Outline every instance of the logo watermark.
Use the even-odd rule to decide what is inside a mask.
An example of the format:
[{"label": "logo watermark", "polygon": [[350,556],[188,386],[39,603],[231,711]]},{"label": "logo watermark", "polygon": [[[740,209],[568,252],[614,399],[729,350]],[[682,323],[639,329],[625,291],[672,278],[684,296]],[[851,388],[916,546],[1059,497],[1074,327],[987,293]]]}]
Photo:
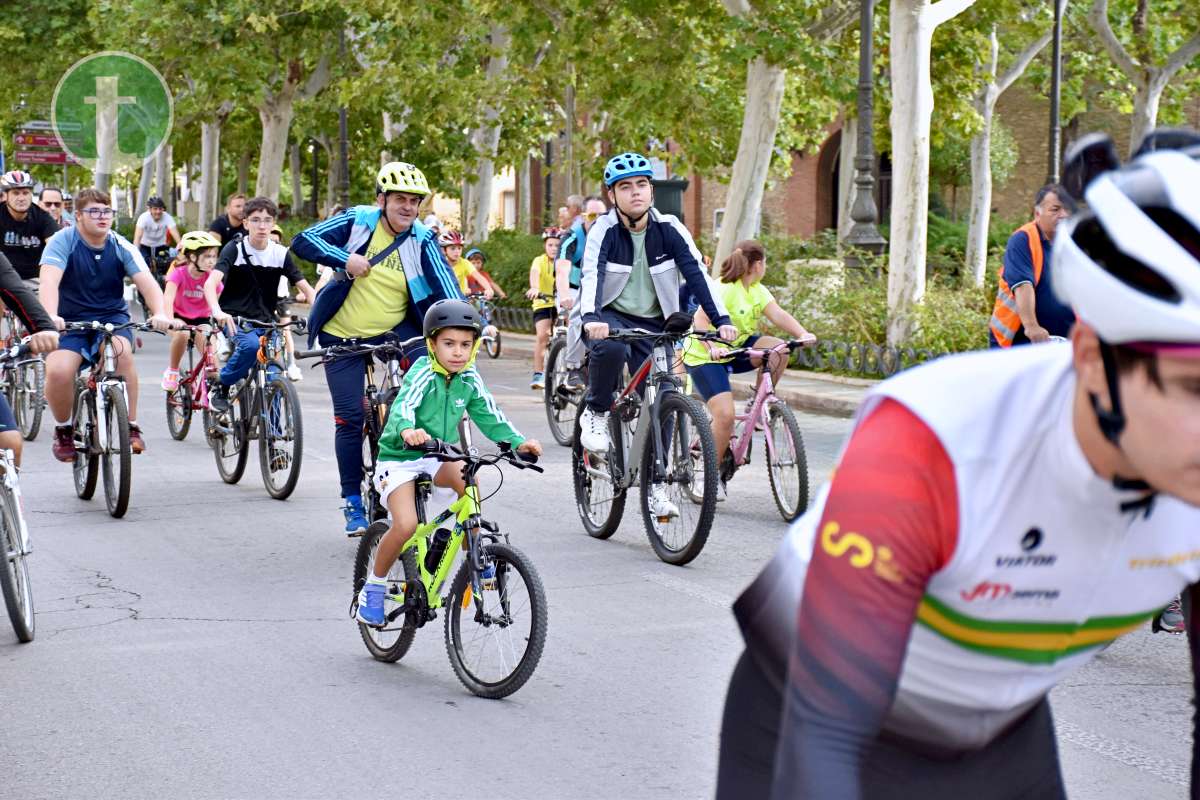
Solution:
[{"label": "logo watermark", "polygon": [[166,141],[173,123],[173,105],[171,93],[160,73],[144,59],[126,52],[108,51],[88,56],[72,65],[58,82],[53,96],[51,121],[62,148],[80,164],[99,173],[110,174],[122,168],[135,168],[156,154]]}]

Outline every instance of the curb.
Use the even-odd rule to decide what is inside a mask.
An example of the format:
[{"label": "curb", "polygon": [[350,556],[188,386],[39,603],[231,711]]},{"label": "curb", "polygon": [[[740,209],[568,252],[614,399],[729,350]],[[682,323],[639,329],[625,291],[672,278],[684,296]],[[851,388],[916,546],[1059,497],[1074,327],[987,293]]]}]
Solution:
[{"label": "curb", "polygon": [[[828,391],[821,387],[797,388],[786,382],[775,393],[793,409],[827,416],[848,417],[854,416],[865,393],[879,381],[845,377],[790,369],[786,371],[791,382],[828,384]],[[510,355],[532,356],[534,339],[532,335],[503,330],[501,360]],[[738,399],[748,399],[754,396],[754,382],[734,377],[731,381],[734,396]]]}]

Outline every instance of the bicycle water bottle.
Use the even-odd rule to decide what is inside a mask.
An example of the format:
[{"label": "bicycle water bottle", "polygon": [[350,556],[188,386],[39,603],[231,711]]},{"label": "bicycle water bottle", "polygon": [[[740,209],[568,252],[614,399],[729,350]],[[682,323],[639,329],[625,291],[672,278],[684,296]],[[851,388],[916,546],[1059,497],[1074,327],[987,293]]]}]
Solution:
[{"label": "bicycle water bottle", "polygon": [[444,528],[440,528],[435,531],[430,548],[426,554],[425,561],[426,570],[431,573],[436,571],[450,539],[451,535],[450,531]]}]

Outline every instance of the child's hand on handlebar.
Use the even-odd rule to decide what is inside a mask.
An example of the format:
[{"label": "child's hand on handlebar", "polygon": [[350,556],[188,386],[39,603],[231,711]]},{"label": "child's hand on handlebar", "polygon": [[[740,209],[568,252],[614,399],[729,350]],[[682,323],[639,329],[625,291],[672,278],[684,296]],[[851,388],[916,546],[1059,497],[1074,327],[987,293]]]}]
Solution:
[{"label": "child's hand on handlebar", "polygon": [[422,429],[415,429],[412,428],[401,431],[401,436],[405,443],[411,447],[416,447],[428,442],[431,438],[429,434]]},{"label": "child's hand on handlebar", "polygon": [[517,452],[523,454],[528,454],[539,458],[543,454],[543,449],[541,445],[537,440],[531,439],[527,439],[518,446]]},{"label": "child's hand on handlebar", "polygon": [[738,329],[732,325],[723,325],[718,328],[718,334],[720,338],[727,342],[733,342],[738,338],[739,334]]}]

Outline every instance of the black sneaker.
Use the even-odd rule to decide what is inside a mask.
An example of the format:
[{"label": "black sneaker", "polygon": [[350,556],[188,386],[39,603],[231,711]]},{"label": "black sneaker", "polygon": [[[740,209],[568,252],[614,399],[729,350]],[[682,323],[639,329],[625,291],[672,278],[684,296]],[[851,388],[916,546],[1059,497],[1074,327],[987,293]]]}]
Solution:
[{"label": "black sneaker", "polygon": [[231,404],[228,395],[228,387],[216,382],[210,390],[209,397],[209,402],[210,408],[220,413],[228,413],[231,409]]}]

